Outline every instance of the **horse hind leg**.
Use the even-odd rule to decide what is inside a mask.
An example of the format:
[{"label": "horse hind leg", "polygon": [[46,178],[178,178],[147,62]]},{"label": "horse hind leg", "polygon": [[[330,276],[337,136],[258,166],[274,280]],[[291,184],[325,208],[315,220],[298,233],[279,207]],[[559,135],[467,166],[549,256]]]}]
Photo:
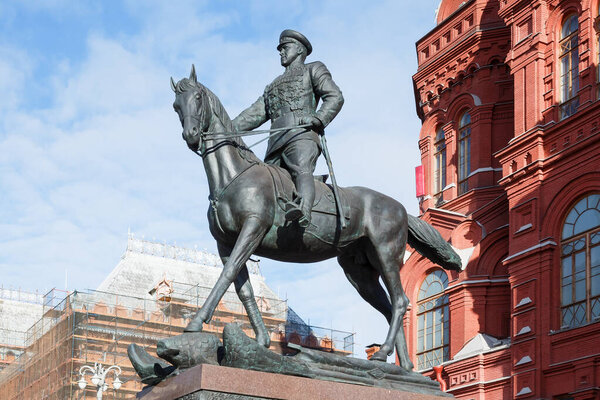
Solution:
[{"label": "horse hind leg", "polygon": [[386,319],[389,324],[392,317],[392,307],[387,295],[379,281],[379,274],[368,262],[365,264],[357,262],[355,255],[342,255],[338,257],[338,263],[341,265],[348,280],[357,291],[361,297],[382,314]]},{"label": "horse hind leg", "polygon": [[372,245],[367,251],[367,255],[370,262],[379,272],[390,297],[391,302],[392,314],[390,325],[386,339],[379,351],[374,354],[372,358],[383,361],[396,349],[400,365],[408,370],[412,370],[413,366],[408,353],[403,324],[403,319],[408,303],[408,299],[403,290],[400,279],[399,270],[402,265],[406,241],[407,230],[395,229],[371,240]]},{"label": "horse hind leg", "polygon": [[[396,335],[395,345],[396,347],[396,352],[400,365],[404,367],[407,371],[413,371],[414,365],[410,359],[408,352],[405,334],[404,328],[401,323],[401,325]],[[409,305],[409,300],[404,293],[404,300],[406,305]],[[405,311],[404,310],[401,317],[402,322]]]},{"label": "horse hind leg", "polygon": [[[380,276],[376,269],[369,263],[365,264],[360,264],[355,261],[355,257],[350,255],[343,255],[338,257],[338,261],[342,267],[347,278],[360,295],[366,301],[383,315],[390,325],[392,320],[392,305],[389,300],[387,294],[381,285],[379,279]],[[400,327],[395,339],[397,354],[402,354],[402,348],[398,344],[405,343],[404,330]],[[398,356],[402,366],[408,369],[413,368],[404,345],[405,356]],[[376,354],[375,359],[381,361],[387,361],[387,354],[383,353]],[[405,296],[405,301],[409,301]]]}]

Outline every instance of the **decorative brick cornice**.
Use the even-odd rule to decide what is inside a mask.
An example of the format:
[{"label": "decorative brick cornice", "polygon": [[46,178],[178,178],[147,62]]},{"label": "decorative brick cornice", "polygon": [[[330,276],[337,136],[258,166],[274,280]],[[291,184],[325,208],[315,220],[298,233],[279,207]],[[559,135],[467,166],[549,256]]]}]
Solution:
[{"label": "decorative brick cornice", "polygon": [[506,112],[496,113],[494,117],[495,117],[496,120],[511,119],[513,118],[514,114],[512,111],[510,112]]},{"label": "decorative brick cornice", "polygon": [[429,150],[430,144],[430,139],[431,138],[427,137],[422,139],[419,141],[419,148],[422,155],[426,154]]},{"label": "decorative brick cornice", "polygon": [[447,144],[451,142],[455,134],[454,121],[451,120],[442,126],[443,131],[444,133],[444,137]]}]

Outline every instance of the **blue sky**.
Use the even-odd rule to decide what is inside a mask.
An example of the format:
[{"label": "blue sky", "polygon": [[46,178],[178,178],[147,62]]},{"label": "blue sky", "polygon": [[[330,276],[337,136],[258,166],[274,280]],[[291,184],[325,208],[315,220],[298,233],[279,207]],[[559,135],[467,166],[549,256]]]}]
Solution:
[{"label": "blue sky", "polygon": [[[400,200],[412,214],[417,212],[414,183],[414,167],[420,163],[417,141],[421,122],[416,118],[411,76],[416,70],[415,41],[434,27],[437,0],[415,2],[385,1],[181,1],[170,3],[162,1],[4,1],[0,3],[0,248],[0,285],[43,291],[56,287],[63,288],[68,270],[68,289],[95,288],[117,263],[125,250],[128,228],[139,236],[184,246],[217,249],[207,229],[206,210],[208,206],[206,178],[199,159],[188,150],[181,138],[181,127],[171,105],[173,98],[168,79],[186,77],[193,62],[200,80],[217,94],[232,117],[252,103],[265,87],[282,70],[275,47],[281,29],[296,28],[311,40],[314,50],[308,61],[323,60],[346,97],[344,108],[326,132],[340,186],[368,186]],[[386,323],[355,294],[335,262],[306,265],[289,265],[262,260],[261,265],[268,284],[288,298],[290,306],[313,324],[356,332],[359,346],[384,340]],[[316,173],[326,173],[326,165],[320,160]],[[255,150],[262,158],[264,146]]]}]

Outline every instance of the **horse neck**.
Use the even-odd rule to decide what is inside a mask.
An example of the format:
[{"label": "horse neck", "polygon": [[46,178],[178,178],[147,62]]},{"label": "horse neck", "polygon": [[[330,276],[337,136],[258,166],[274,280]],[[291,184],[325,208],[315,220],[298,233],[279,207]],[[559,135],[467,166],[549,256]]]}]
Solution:
[{"label": "horse neck", "polygon": [[[241,142],[235,138],[227,139],[209,139],[206,140],[206,149],[215,149],[204,156],[203,162],[207,175],[210,192],[214,196],[224,189],[235,178],[254,163],[241,156],[239,148],[235,145]],[[216,134],[227,131],[224,125],[217,116],[213,114],[208,132]]]}]

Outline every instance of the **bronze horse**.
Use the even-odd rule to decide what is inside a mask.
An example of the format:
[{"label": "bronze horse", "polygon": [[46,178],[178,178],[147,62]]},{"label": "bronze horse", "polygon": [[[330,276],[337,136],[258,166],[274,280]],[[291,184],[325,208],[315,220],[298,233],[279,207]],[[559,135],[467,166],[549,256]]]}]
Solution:
[{"label": "bronze horse", "polygon": [[[446,269],[460,270],[461,262],[458,256],[433,227],[418,219],[407,214],[403,206],[392,198],[364,187],[339,188],[348,216],[347,226],[342,230],[340,220],[331,193],[331,187],[316,179],[316,197],[322,205],[314,207],[311,227],[303,228],[295,222],[286,221],[280,200],[292,191],[294,186],[287,172],[276,167],[266,165],[253,154],[238,136],[228,136],[227,132],[233,131],[232,123],[220,101],[211,91],[198,82],[193,66],[190,76],[175,83],[171,78],[171,86],[176,95],[174,106],[183,127],[183,137],[189,148],[201,155],[208,179],[211,203],[208,213],[210,231],[216,240],[224,268],[203,306],[186,327],[187,332],[201,332],[204,323],[209,322],[220,300],[233,282],[238,296],[245,307],[259,343],[269,348],[270,339],[255,300],[246,265],[247,260],[254,254],[277,260],[300,263],[320,261],[336,257],[347,278],[363,299],[384,315],[389,323],[389,328],[385,341],[373,359],[383,361],[392,353],[395,345],[401,366],[410,371],[413,366],[408,354],[402,321],[408,302],[400,281],[399,270],[402,266],[407,242],[419,252]],[[387,295],[379,281],[380,276],[387,290]]]}]

